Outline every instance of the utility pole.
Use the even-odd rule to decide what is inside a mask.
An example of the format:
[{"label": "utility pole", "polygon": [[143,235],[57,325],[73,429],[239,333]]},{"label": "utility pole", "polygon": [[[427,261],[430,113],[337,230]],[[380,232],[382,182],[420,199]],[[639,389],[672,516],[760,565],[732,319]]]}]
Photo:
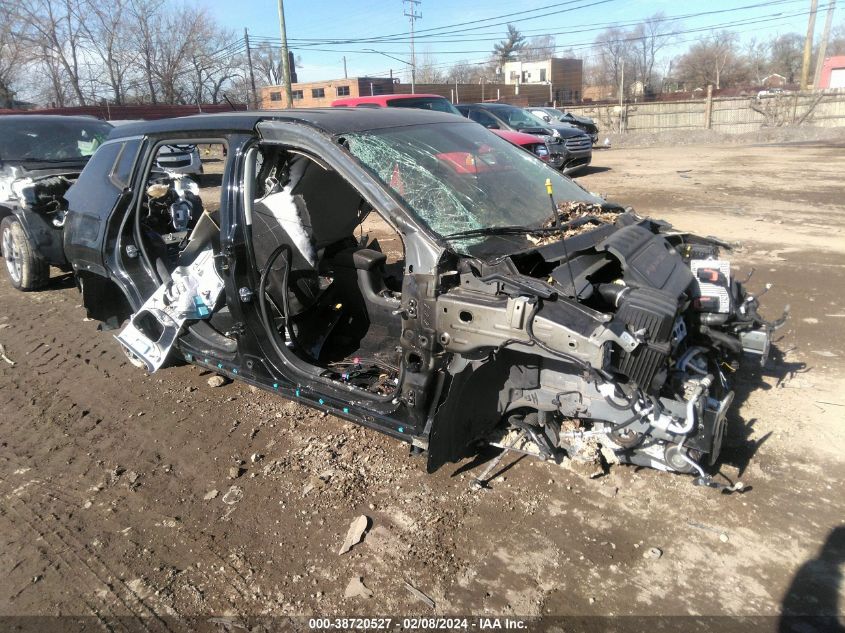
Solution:
[{"label": "utility pole", "polygon": [[281,58],[286,99],[286,108],[293,108],[290,66],[288,49],[286,31],[283,0],[278,0],[278,8],[281,42]]},{"label": "utility pole", "polygon": [[819,46],[818,57],[817,57],[813,83],[813,87],[818,89],[821,78],[821,75],[826,55],[826,50],[832,25],[835,0],[830,0],[827,11],[823,34]]},{"label": "utility pole", "polygon": [[802,91],[808,87],[809,75],[812,53],[812,46],[815,27],[815,22],[818,5],[818,0],[811,0],[811,6],[809,15],[807,32],[804,45],[803,59],[800,86]]},{"label": "utility pole", "polygon": [[405,7],[404,15],[409,18],[410,28],[411,63],[411,92],[415,94],[416,72],[415,46],[414,37],[414,33],[415,21],[422,18],[421,12],[417,12],[417,7],[421,4],[421,0],[402,0]]},{"label": "utility pole", "polygon": [[251,86],[253,105],[254,109],[260,109],[260,106],[258,102],[256,88],[255,80],[248,34],[248,31],[245,27],[244,32],[244,38],[248,64],[249,74]]},{"label": "utility pole", "polygon": [[343,60],[344,76],[345,79],[348,78],[347,71],[347,63],[346,56],[343,56]]},{"label": "utility pole", "polygon": [[619,114],[619,132],[622,133],[623,131],[623,121],[624,99],[624,70],[625,66],[623,59],[621,67],[620,81],[619,94],[620,105]]}]

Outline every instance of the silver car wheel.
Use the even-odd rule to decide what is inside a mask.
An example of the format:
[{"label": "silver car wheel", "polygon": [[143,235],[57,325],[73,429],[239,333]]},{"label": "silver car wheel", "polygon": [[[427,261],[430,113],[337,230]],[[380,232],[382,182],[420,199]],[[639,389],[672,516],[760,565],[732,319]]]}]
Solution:
[{"label": "silver car wheel", "polygon": [[22,276],[22,266],[21,255],[14,241],[12,234],[11,227],[8,226],[4,228],[2,236],[2,254],[5,260],[7,269],[10,276],[15,284],[20,284]]}]

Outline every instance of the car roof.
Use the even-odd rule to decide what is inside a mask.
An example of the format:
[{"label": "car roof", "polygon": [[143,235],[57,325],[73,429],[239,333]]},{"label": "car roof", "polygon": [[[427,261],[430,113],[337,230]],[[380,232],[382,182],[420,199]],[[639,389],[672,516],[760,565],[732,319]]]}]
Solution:
[{"label": "car roof", "polygon": [[324,108],[234,112],[198,115],[149,121],[124,125],[113,129],[108,138],[112,139],[144,135],[155,135],[182,132],[224,131],[231,132],[252,132],[258,123],[264,121],[276,121],[309,125],[332,135],[422,124],[462,122],[453,114],[420,109],[390,108],[348,108],[330,107]]},{"label": "car roof", "polygon": [[25,123],[28,121],[67,121],[77,122],[81,124],[95,122],[103,124],[111,125],[109,122],[92,116],[85,115],[79,116],[56,115],[20,114],[15,115],[0,115],[0,122],[13,123]]},{"label": "car roof", "polygon": [[352,97],[338,99],[332,102],[332,107],[354,106],[358,104],[385,104],[390,101],[424,98],[430,98],[448,100],[441,95],[425,93],[412,93],[408,94],[389,94],[368,96]]},{"label": "car roof", "polygon": [[500,110],[504,109],[513,108],[520,109],[519,107],[511,104],[501,103],[474,103],[470,106],[493,110]]}]

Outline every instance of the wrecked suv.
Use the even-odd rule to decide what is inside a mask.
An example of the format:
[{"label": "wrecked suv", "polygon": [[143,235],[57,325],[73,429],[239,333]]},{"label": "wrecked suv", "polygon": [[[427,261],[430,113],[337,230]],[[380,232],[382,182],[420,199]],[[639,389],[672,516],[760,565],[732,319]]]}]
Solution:
[{"label": "wrecked suv", "polygon": [[9,277],[14,287],[20,290],[34,290],[48,282],[50,265],[66,269],[67,263],[62,246],[62,234],[65,221],[66,202],[64,194],[76,180],[89,159],[113,127],[109,123],[90,117],[72,117],[49,115],[0,115],[0,246]]},{"label": "wrecked suv", "polygon": [[[729,377],[744,353],[766,358],[774,326],[759,316],[757,300],[736,280],[715,239],[695,237],[595,197],[559,173],[476,124],[441,113],[403,109],[299,110],[286,112],[209,115],[131,125],[115,130],[71,191],[66,248],[90,315],[114,326],[128,320],[116,337],[131,361],[152,372],[171,362],[189,362],[378,430],[427,452],[429,470],[463,457],[487,443],[594,470],[608,462],[624,462],[696,475],[697,482],[712,484],[705,471],[718,457],[733,396]],[[155,154],[162,145],[207,143],[224,145],[221,186],[195,199],[155,171]]]}]

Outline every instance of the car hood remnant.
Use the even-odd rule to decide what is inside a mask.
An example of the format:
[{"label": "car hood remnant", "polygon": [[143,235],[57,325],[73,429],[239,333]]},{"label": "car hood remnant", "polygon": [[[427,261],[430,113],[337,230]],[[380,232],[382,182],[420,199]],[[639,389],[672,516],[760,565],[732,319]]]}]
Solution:
[{"label": "car hood remnant", "polygon": [[[493,261],[461,257],[451,278],[452,287],[437,298],[436,329],[448,358],[449,388],[434,418],[429,448],[431,469],[464,456],[467,447],[480,440],[511,447],[514,432],[524,436],[519,450],[593,471],[603,463],[623,462],[697,475],[696,483],[714,485],[701,466],[717,461],[725,432],[727,410],[734,397],[729,380],[744,352],[765,361],[771,334],[784,320],[769,323],[758,314],[758,301],[731,275],[729,262],[719,258],[720,241],[674,231],[668,224],[640,218],[630,210],[611,210],[596,204],[577,202],[558,206],[559,217],[543,225],[552,231],[533,239],[536,245]],[[504,427],[490,422],[505,418]]]}]

